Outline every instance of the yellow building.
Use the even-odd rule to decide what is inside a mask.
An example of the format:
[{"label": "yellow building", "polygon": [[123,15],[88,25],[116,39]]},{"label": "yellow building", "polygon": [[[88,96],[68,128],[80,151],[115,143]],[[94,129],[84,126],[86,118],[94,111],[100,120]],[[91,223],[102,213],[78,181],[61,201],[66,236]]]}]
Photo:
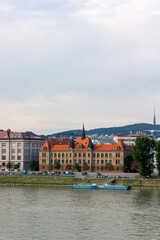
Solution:
[{"label": "yellow building", "polygon": [[49,171],[53,170],[54,171],[58,169],[54,168],[54,163],[57,162],[61,165],[59,171],[64,171],[68,170],[75,171],[88,171],[92,172],[109,171],[109,170],[116,171],[122,171],[123,169],[125,156],[126,157],[131,154],[131,148],[123,143],[123,141],[120,141],[116,144],[92,144],[91,139],[85,136],[85,132],[83,127],[82,136],[75,141],[68,139],[48,139],[40,150],[39,161],[39,171]]}]

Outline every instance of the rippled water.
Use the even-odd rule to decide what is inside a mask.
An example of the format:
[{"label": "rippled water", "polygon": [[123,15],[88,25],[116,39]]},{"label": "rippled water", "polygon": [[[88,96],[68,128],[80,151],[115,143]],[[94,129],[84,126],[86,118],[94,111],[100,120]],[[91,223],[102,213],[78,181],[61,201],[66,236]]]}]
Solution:
[{"label": "rippled water", "polygon": [[40,187],[0,187],[0,199],[1,203],[0,212],[0,240],[17,239],[15,240],[25,239],[56,239],[60,240],[85,239],[89,240],[92,239],[111,239],[115,240],[140,239],[144,240],[149,239],[156,240],[160,239],[160,191],[156,190],[142,190],[120,191],[73,190],[68,188]]}]

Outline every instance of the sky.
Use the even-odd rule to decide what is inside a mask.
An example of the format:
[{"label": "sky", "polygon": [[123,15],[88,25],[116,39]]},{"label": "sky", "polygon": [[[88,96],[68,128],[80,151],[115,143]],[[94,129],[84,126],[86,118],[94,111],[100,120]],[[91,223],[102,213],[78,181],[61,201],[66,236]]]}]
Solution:
[{"label": "sky", "polygon": [[84,122],[86,129],[120,126],[137,123],[153,123],[154,106],[156,110],[157,124],[160,124],[160,0],[47,0],[0,0],[0,107],[1,111],[0,118],[0,128],[5,130],[9,128],[13,131],[32,131],[39,134],[48,134],[71,129],[81,129]]}]

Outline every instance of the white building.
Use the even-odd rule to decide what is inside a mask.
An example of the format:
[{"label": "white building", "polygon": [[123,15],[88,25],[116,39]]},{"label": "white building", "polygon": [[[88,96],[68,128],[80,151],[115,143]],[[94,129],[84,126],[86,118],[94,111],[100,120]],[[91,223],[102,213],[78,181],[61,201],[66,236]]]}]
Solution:
[{"label": "white building", "polygon": [[135,145],[136,138],[139,137],[137,136],[143,137],[147,135],[144,133],[140,134],[142,133],[137,132],[134,134],[117,134],[113,136],[113,139],[117,144],[119,140],[121,140],[127,145]]},{"label": "white building", "polygon": [[12,132],[9,130],[5,131],[0,131],[0,159],[1,171],[7,171],[6,164],[11,161],[12,165],[13,165],[18,163],[21,170],[24,169],[28,169],[30,160],[34,160],[38,162],[39,160],[39,151],[42,146],[43,146],[44,142],[42,138],[31,132]]}]

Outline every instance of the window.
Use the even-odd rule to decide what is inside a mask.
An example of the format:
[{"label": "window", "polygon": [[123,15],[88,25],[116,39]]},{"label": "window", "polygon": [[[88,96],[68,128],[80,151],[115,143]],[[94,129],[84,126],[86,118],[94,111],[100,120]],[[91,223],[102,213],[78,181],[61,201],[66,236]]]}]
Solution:
[{"label": "window", "polygon": [[51,159],[50,161],[51,165],[53,163],[53,159]]},{"label": "window", "polygon": [[2,160],[6,160],[6,156],[2,156]]},{"label": "window", "polygon": [[5,163],[2,163],[3,168],[5,165]]},{"label": "window", "polygon": [[58,153],[58,157],[60,157],[60,153]]},{"label": "window", "polygon": [[21,160],[21,156],[19,156],[18,155],[17,160]]},{"label": "window", "polygon": [[42,160],[42,164],[46,164],[46,160]]},{"label": "window", "polygon": [[46,153],[42,153],[42,157],[46,157]]},{"label": "window", "polygon": [[103,162],[105,161],[101,160],[101,164],[105,163]]},{"label": "window", "polygon": [[13,154],[11,158],[13,160],[15,160],[15,156]]},{"label": "window", "polygon": [[60,163],[60,159],[58,159],[59,164]]},{"label": "window", "polygon": [[20,147],[21,147],[21,143],[17,143],[17,146]]},{"label": "window", "polygon": [[62,153],[62,157],[64,157],[64,153]]},{"label": "window", "polygon": [[66,164],[68,164],[68,158],[66,161]]},{"label": "window", "polygon": [[6,153],[6,149],[2,149],[2,153]]},{"label": "window", "polygon": [[35,147],[35,143],[32,143],[32,147]]},{"label": "window", "polygon": [[110,163],[112,163],[112,160],[109,160]]},{"label": "window", "polygon": [[74,164],[78,161],[74,160]]},{"label": "window", "polygon": [[64,164],[64,159],[62,159],[62,164]]},{"label": "window", "polygon": [[12,142],[11,146],[14,147],[16,146],[16,143],[14,142]]},{"label": "window", "polygon": [[54,157],[58,156],[56,155],[58,154],[54,153]]},{"label": "window", "polygon": [[17,152],[20,153],[21,153],[21,149],[18,149]]},{"label": "window", "polygon": [[105,153],[105,157],[108,157],[108,153]]},{"label": "window", "polygon": [[110,152],[109,157],[112,157],[112,154]]},{"label": "window", "polygon": [[120,160],[118,160],[118,164],[120,164]]},{"label": "window", "polygon": [[116,157],[120,157],[120,153],[116,153]]},{"label": "window", "polygon": [[93,153],[93,157],[95,157],[95,153]]},{"label": "window", "polygon": [[99,166],[97,166],[97,170],[99,170]]},{"label": "window", "polygon": [[43,166],[43,170],[45,170],[45,166]]},{"label": "window", "polygon": [[68,157],[68,153],[66,153],[66,157]]},{"label": "window", "polygon": [[15,153],[15,149],[12,149],[12,153]]},{"label": "window", "polygon": [[90,157],[90,153],[88,153],[88,157]]},{"label": "window", "polygon": [[90,164],[90,160],[88,160],[88,164]]},{"label": "window", "polygon": [[70,163],[71,165],[72,161],[70,158]]},{"label": "window", "polygon": [[105,154],[101,153],[101,157],[104,157],[104,155]]},{"label": "window", "polygon": [[85,161],[85,159],[83,159],[83,164]]},{"label": "window", "polygon": [[70,152],[70,158],[72,156]]},{"label": "window", "polygon": [[99,153],[97,153],[97,157],[99,157]]},{"label": "window", "polygon": [[79,158],[79,164],[81,164],[81,160]]},{"label": "window", "polygon": [[97,160],[97,164],[99,164],[99,160]]},{"label": "window", "polygon": [[83,153],[83,157],[86,157],[86,155],[87,154]]},{"label": "window", "polygon": [[53,157],[53,153],[50,153],[50,157]]},{"label": "window", "polygon": [[95,160],[93,160],[93,164],[95,164]]},{"label": "window", "polygon": [[74,157],[77,157],[77,153],[74,153]]},{"label": "window", "polygon": [[105,160],[105,164],[107,164],[108,160]]},{"label": "window", "polygon": [[81,153],[79,153],[79,157],[81,157]]},{"label": "window", "polygon": [[2,143],[2,147],[6,147],[6,143]]}]

